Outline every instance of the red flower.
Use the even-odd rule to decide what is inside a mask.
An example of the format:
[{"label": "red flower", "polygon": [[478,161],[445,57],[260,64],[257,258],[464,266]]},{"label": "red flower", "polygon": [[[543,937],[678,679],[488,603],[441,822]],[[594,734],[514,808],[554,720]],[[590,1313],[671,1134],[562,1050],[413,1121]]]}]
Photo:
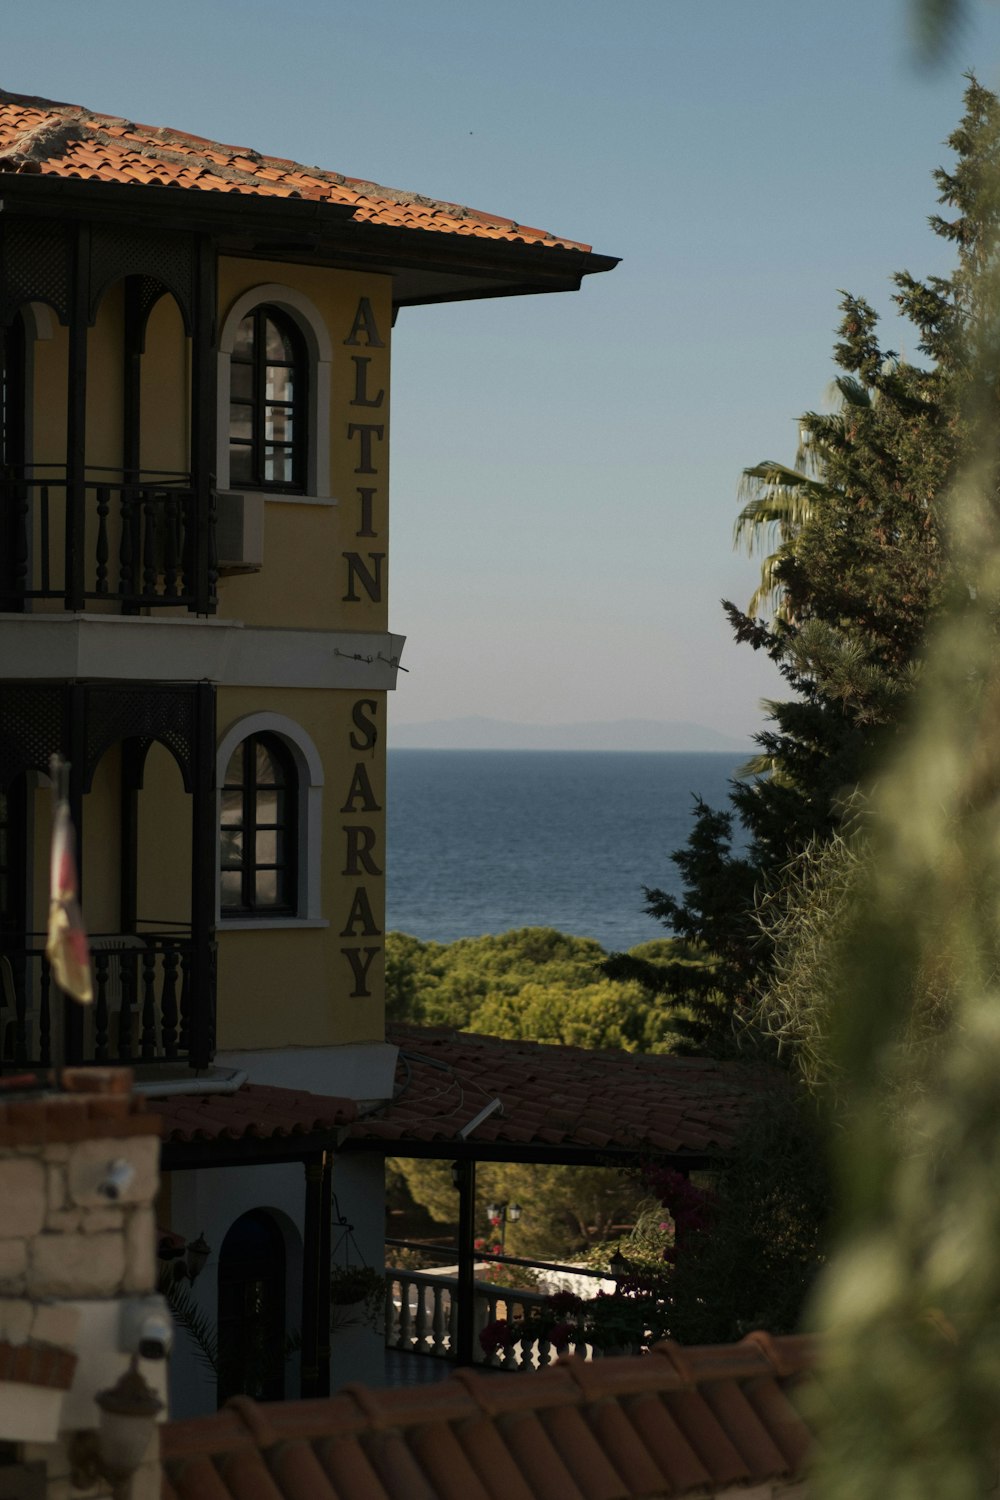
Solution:
[{"label": "red flower", "polygon": [[507,1319],[499,1319],[487,1325],[480,1331],[479,1340],[484,1353],[491,1356],[502,1349],[510,1349],[512,1342],[512,1336],[510,1326]]}]

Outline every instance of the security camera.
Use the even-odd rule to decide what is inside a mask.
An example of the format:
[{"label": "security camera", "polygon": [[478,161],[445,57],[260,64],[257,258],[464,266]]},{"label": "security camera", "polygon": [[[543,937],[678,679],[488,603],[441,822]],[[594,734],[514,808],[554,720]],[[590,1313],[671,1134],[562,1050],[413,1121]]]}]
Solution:
[{"label": "security camera", "polygon": [[122,1157],[109,1162],[98,1185],[97,1191],[112,1201],[117,1201],[127,1192],[135,1177],[135,1167]]},{"label": "security camera", "polygon": [[137,1354],[146,1360],[164,1360],[173,1346],[174,1330],[167,1304],[162,1296],[154,1295],[148,1297],[130,1300],[122,1305],[120,1329],[120,1343],[123,1353]]}]

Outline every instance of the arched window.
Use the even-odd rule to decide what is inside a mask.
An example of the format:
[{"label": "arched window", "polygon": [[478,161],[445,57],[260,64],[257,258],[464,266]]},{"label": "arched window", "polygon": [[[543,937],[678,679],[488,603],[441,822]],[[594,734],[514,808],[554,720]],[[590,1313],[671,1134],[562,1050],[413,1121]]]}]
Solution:
[{"label": "arched window", "polygon": [[223,916],[285,915],[297,912],[298,824],[296,767],[288,749],[276,735],[268,733],[251,734],[236,746],[228,760],[221,794],[220,849],[221,912]]},{"label": "arched window", "polygon": [[260,304],[242,318],[236,330],[230,362],[229,468],[231,485],[293,493],[304,491],[307,478],[307,436],[306,427],[308,359],[304,341],[293,320],[273,305]]},{"label": "arched window", "polygon": [[[324,926],[321,896],[321,838],[324,777],[321,758],[308,732],[286,715],[260,711],[235,720],[224,733],[217,748],[216,773],[218,808],[220,886],[217,916],[222,928],[255,928],[263,925]],[[257,745],[262,745],[285,784],[257,783]],[[281,906],[244,902],[245,892],[256,898],[258,870],[263,895],[283,887]],[[272,844],[268,835],[283,832],[280,881],[277,862],[264,857]],[[282,810],[282,828],[267,815],[271,807]],[[273,864],[275,871],[273,883],[266,867]],[[258,856],[257,833],[262,834]],[[273,841],[276,855],[280,841]]]}]

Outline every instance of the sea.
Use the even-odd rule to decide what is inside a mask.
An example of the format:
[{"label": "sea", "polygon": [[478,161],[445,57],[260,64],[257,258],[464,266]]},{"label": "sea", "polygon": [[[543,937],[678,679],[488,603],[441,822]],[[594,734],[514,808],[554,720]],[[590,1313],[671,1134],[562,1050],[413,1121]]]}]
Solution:
[{"label": "sea", "polygon": [[625,950],[668,933],[644,911],[644,885],[681,895],[680,873],[669,855],[685,843],[692,826],[696,795],[713,807],[726,808],[729,781],[749,755],[730,753],[390,749],[388,755],[387,929],[442,943],[527,926],[551,926],[570,935],[595,938],[607,951]]}]

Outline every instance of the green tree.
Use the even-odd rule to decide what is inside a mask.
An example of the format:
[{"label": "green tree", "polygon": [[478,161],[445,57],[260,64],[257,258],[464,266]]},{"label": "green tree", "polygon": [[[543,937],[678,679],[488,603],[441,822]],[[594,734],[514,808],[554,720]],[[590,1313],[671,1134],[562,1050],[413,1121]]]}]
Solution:
[{"label": "green tree", "polygon": [[[513,1039],[533,1040],[592,1048],[609,1047],[648,1051],[672,1050],[677,1035],[663,1012],[650,1009],[646,990],[634,980],[617,981],[601,973],[606,953],[593,939],[572,937],[547,928],[525,928],[501,934],[459,940],[449,945],[422,942],[405,934],[390,933],[387,938],[387,1011],[390,1019],[453,1027]],[[658,960],[674,945],[665,939],[649,949]]]},{"label": "green tree", "polygon": [[[938,1162],[944,1161],[935,1058],[970,971],[989,991],[1000,964],[995,938],[996,880],[984,851],[995,849],[995,690],[998,460],[1000,102],[970,78],[963,121],[950,140],[956,165],[936,175],[941,201],[952,214],[931,223],[959,252],[952,276],[921,282],[905,272],[896,277],[896,300],[917,329],[926,367],[905,363],[881,346],[872,309],[852,296],[842,302],[837,411],[802,418],[822,486],[783,541],[773,573],[784,592],[784,617],[767,626],[729,607],[738,639],[771,654],[796,696],[771,706],[753,775],[734,786],[730,816],[699,807],[693,837],[677,857],[686,881],[681,902],[650,891],[650,905],[681,935],[717,956],[714,998],[722,1003],[722,1025],[704,1027],[703,1042],[722,1051],[737,1034],[750,1054],[769,1051],[789,1066],[788,1091],[771,1090],[720,1177],[711,1233],[679,1259],[672,1291],[680,1337],[734,1337],[751,1322],[790,1327],[824,1258],[831,1193],[815,1112],[821,1102],[836,1118],[840,1170],[855,1208],[855,1244],[826,1290],[825,1315],[843,1323],[859,1399],[840,1390],[852,1425],[835,1443],[846,1478],[836,1494],[861,1494],[850,1455],[865,1450],[862,1430],[876,1413],[881,1467],[867,1494],[943,1494],[940,1468],[920,1480],[890,1478],[903,1446],[932,1421],[930,1385],[918,1396],[918,1373],[941,1361],[906,1316],[940,1282],[928,1244],[959,1252],[933,1225],[944,1184],[931,1159],[914,1163],[911,1146],[938,1133]],[[879,781],[905,735],[928,674],[947,707],[919,763],[924,782],[894,796],[892,819],[872,833],[866,807],[887,802]],[[947,659],[927,653],[928,632],[949,608],[976,618],[966,647],[953,637]],[[959,1239],[972,1221],[971,1175],[956,1172],[950,1222]],[[968,1408],[982,1425],[995,1345],[974,1335],[981,1385]],[[946,530],[947,499],[956,474],[972,465],[975,496]],[[997,1276],[984,1268],[982,1295],[969,1299],[966,1327],[984,1319]],[[951,1065],[977,1095],[975,1059],[958,1051]],[[895,1190],[899,1213],[892,1245],[883,1239],[883,1213]],[[892,1396],[893,1368],[901,1372],[902,1406],[922,1412],[914,1424]],[[672,978],[660,990],[669,1005],[687,996]],[[732,816],[742,823],[748,846],[733,852]],[[984,1245],[996,1226],[989,1212],[975,1220]],[[614,972],[641,977],[627,961]]]},{"label": "green tree", "polygon": [[[518,1202],[523,1210],[519,1220],[506,1226],[506,1252],[518,1256],[560,1260],[577,1258],[600,1245],[608,1244],[612,1250],[619,1236],[627,1232],[639,1212],[646,1191],[638,1178],[613,1168],[527,1165],[508,1163],[481,1163],[477,1171],[477,1234],[490,1244],[496,1238],[485,1212],[489,1202]],[[387,1193],[390,1215],[397,1210],[401,1216],[421,1205],[431,1216],[427,1239],[434,1230],[455,1243],[458,1207],[449,1162],[398,1158],[387,1161]]]},{"label": "green tree", "polygon": [[[772,657],[792,695],[767,705],[767,722],[744,778],[733,783],[728,812],[698,804],[688,844],[672,856],[683,874],[683,896],[648,889],[646,906],[680,938],[716,961],[712,975],[703,975],[696,1043],[719,1051],[731,1047],[732,1019],[768,979],[773,945],[755,918],[761,895],[780,883],[780,872],[810,843],[828,840],[840,826],[852,789],[867,783],[904,721],[919,672],[924,631],[955,584],[942,522],[942,499],[968,443],[968,426],[962,415],[970,366],[961,342],[970,247],[961,240],[963,254],[952,276],[921,281],[904,272],[895,277],[895,301],[916,329],[925,365],[904,361],[880,343],[876,315],[863,299],[845,295],[835,352],[837,405],[832,412],[803,414],[798,468],[763,463],[746,472],[738,535],[745,539],[777,526],[778,548],[767,557],[757,601],[777,590],[777,616],[768,624],[726,604],[737,642]],[[692,1003],[691,974],[653,969],[634,958],[616,958],[607,971],[619,979],[637,978],[667,1007]],[[937,174],[943,202],[967,206],[984,190],[966,150],[974,150],[964,127],[952,139],[960,158],[954,172]],[[964,213],[959,226],[940,218],[931,222],[936,234],[955,241],[973,222]],[[986,110],[986,92],[972,81],[969,108]],[[734,848],[733,826],[739,822],[743,847]]]}]

